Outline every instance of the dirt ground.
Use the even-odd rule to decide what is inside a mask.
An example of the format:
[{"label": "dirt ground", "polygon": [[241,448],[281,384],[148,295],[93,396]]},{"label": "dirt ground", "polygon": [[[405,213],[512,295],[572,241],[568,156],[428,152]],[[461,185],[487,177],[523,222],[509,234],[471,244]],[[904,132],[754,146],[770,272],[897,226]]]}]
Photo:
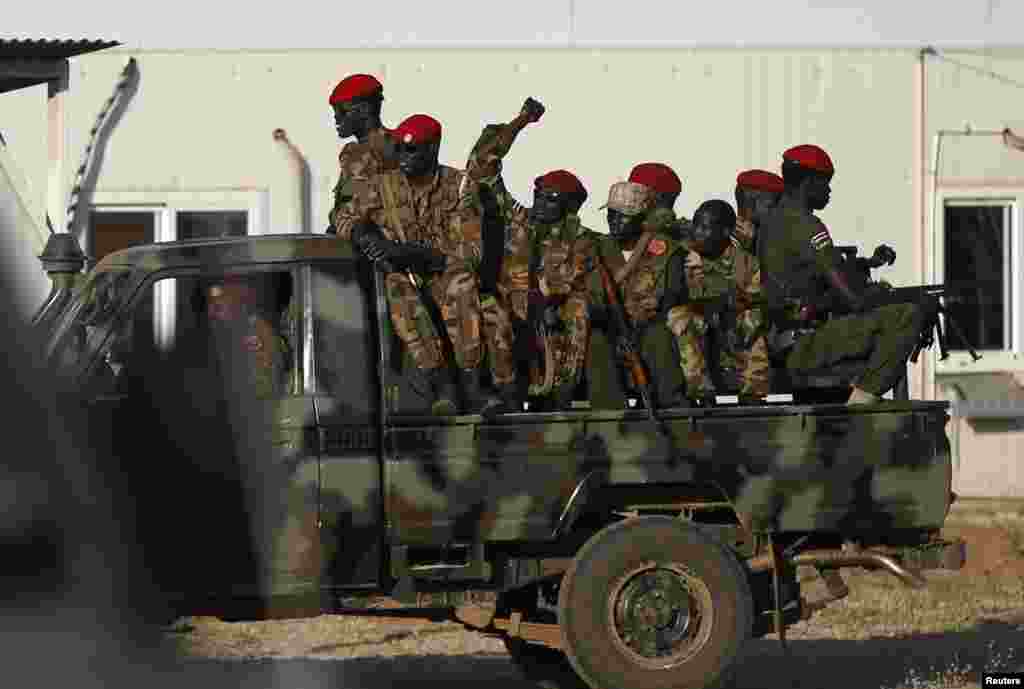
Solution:
[{"label": "dirt ground", "polygon": [[[785,656],[775,635],[751,642],[740,661],[735,689],[770,689],[774,687],[813,687],[909,689],[978,688],[981,670],[1015,670],[1024,667],[1024,506],[971,503],[952,511],[946,534],[967,539],[969,564],[960,572],[928,574],[929,587],[921,591],[908,590],[884,573],[845,570],[852,594],[815,617],[788,630],[790,657]],[[328,615],[306,620],[230,624],[211,618],[182,619],[166,637],[188,661],[187,666],[221,686],[370,689],[389,687],[476,687],[485,682],[492,689],[526,689],[536,685],[522,678],[506,655],[502,641],[463,630],[460,625],[386,621],[372,618]],[[813,594],[817,582],[810,582],[804,595]]]}]

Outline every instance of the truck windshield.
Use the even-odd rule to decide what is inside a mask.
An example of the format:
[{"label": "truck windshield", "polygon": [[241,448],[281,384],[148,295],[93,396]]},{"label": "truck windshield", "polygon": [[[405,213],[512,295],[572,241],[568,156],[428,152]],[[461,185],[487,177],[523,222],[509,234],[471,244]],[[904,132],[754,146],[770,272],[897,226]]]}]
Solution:
[{"label": "truck windshield", "polygon": [[92,275],[68,306],[66,312],[59,318],[47,353],[48,357],[61,371],[69,372],[78,368],[90,351],[95,351],[109,333],[120,307],[131,295],[131,287],[137,283],[133,278],[133,270],[111,270]]}]

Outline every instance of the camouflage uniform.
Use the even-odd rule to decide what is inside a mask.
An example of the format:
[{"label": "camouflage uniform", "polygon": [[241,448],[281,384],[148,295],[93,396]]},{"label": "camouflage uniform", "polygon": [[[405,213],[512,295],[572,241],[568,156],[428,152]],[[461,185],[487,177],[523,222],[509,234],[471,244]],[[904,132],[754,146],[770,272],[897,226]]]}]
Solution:
[{"label": "camouflage uniform", "polygon": [[[769,393],[770,370],[763,313],[760,306],[742,307],[744,298],[752,301],[760,298],[761,278],[756,257],[741,248],[741,242],[732,236],[730,243],[719,257],[711,260],[692,251],[686,253],[686,278],[689,297],[694,299],[718,297],[733,292],[742,305],[736,314],[725,314],[726,323],[720,323],[717,329],[721,367],[734,369],[740,382],[739,395],[744,398],[761,398]],[[694,304],[681,304],[669,312],[669,326],[677,339],[680,355],[680,362],[690,398],[699,398],[713,393],[707,384],[707,363],[704,349],[705,337],[711,324],[707,321],[702,306]]]},{"label": "camouflage uniform", "polygon": [[[348,202],[353,198],[356,188],[361,184],[365,185],[371,178],[382,172],[396,169],[397,163],[395,156],[393,140],[388,130],[381,128],[370,132],[365,142],[348,142],[338,154],[339,168],[339,179],[333,190],[334,205],[330,214],[330,221],[338,228],[337,214],[340,206]],[[343,239],[351,239],[347,236]]]},{"label": "camouflage uniform", "polygon": [[218,356],[233,380],[235,375],[254,392],[257,398],[266,399],[282,395],[285,389],[290,349],[286,340],[262,313],[251,311],[244,303],[252,294],[244,285],[232,283],[225,285],[212,285],[208,291],[208,297],[232,304],[239,310],[234,317],[218,318],[211,321],[215,338],[213,343],[218,351]]},{"label": "camouflage uniform", "polygon": [[251,381],[258,398],[265,399],[279,396],[283,392],[286,382],[286,378],[289,348],[285,340],[265,318],[259,315],[249,315],[246,322],[247,328],[242,338],[243,349],[246,355],[246,369],[252,372]]},{"label": "camouflage uniform", "polygon": [[[893,387],[906,374],[906,363],[917,341],[919,310],[914,303],[884,306],[862,313],[832,318],[819,325],[815,330],[800,337],[786,356],[786,367],[797,371],[823,368],[845,361],[863,361],[865,370],[856,385],[866,392],[880,396]],[[796,320],[801,304],[812,304],[826,293],[824,273],[838,268],[840,260],[827,228],[817,217],[788,198],[784,198],[759,228],[758,251],[765,278],[765,294],[774,319],[785,327]]]},{"label": "camouflage uniform", "polygon": [[[651,378],[660,404],[674,403],[682,385],[673,347],[669,343],[672,336],[667,327],[667,315],[685,296],[684,251],[680,243],[666,233],[644,230],[627,261],[617,242],[605,236],[598,249],[619,293],[622,304],[646,364],[650,367]],[[611,349],[603,345],[593,349],[591,365],[595,378],[594,385],[599,388],[613,383],[603,371],[601,359],[615,357]],[[587,279],[591,298],[596,304],[607,305],[608,301],[598,272],[594,270]],[[607,401],[617,406],[619,395],[613,394]]]},{"label": "camouflage uniform", "polygon": [[[511,322],[505,308],[493,297],[481,300],[477,272],[480,260],[480,215],[462,192],[465,173],[441,164],[428,184],[412,187],[400,171],[387,171],[358,186],[351,201],[341,206],[335,217],[339,237],[350,238],[354,226],[365,218],[378,226],[387,239],[403,242],[423,242],[447,257],[448,265],[444,273],[425,280],[427,289],[440,308],[453,349],[457,366],[464,370],[475,369],[482,363],[484,351],[483,342],[487,343],[493,382],[499,386],[514,381]],[[418,367],[425,371],[437,370],[443,363],[442,343],[427,309],[408,274],[389,273],[385,281],[392,322]]]},{"label": "camouflage uniform", "polygon": [[599,235],[581,224],[577,215],[568,215],[559,223],[552,225],[531,224],[525,208],[508,205],[508,240],[498,287],[500,293],[516,318],[524,322],[528,315],[531,261],[536,272],[540,292],[549,300],[561,301],[558,312],[562,328],[547,332],[544,379],[531,380],[530,395],[541,396],[556,391],[567,392],[578,385],[584,372],[590,331],[586,274],[593,269],[593,260]]},{"label": "camouflage uniform", "polygon": [[[758,308],[739,314],[738,330],[722,334],[719,350],[719,365],[726,378],[736,377],[739,387],[739,394],[760,397],[767,393],[770,386],[770,361],[768,353],[763,314],[762,308]],[[756,263],[756,255],[754,243],[754,227],[750,220],[738,219],[730,241],[739,249],[738,257],[742,254],[746,254]],[[754,319],[761,324],[761,333],[755,337],[749,347],[737,346],[751,342],[740,335],[743,331],[754,332]],[[760,285],[760,274],[757,270],[756,275],[758,289]]]}]

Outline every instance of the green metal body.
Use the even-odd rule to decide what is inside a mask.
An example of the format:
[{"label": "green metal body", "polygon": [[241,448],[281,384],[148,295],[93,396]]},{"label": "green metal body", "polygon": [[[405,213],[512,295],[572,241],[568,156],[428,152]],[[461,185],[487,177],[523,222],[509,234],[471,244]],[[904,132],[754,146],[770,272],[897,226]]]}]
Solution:
[{"label": "green metal body", "polygon": [[[83,354],[63,368],[87,390],[122,315],[130,313],[155,278],[235,271],[287,270],[296,282],[294,310],[307,316],[318,309],[361,345],[356,350],[318,330],[299,329],[298,369],[288,396],[261,404],[256,416],[270,445],[261,459],[264,500],[243,499],[257,533],[255,551],[267,555],[260,578],[241,574],[253,558],[230,562],[236,521],[203,512],[188,523],[207,541],[201,556],[190,541],[183,550],[191,576],[183,585],[203,587],[211,570],[219,574],[206,592],[224,596],[272,596],[347,591],[390,592],[410,578],[428,580],[441,589],[502,588],[504,563],[527,552],[549,552],[571,557],[578,529],[629,508],[726,504],[753,515],[756,529],[783,534],[840,535],[867,543],[912,542],[942,527],[950,500],[951,460],[945,432],[946,402],[886,402],[874,407],[767,405],[756,407],[658,410],[673,440],[655,431],[644,411],[618,410],[509,414],[486,423],[479,416],[433,417],[421,413],[430,403],[404,404],[413,397],[389,326],[379,279],[367,270],[334,297],[317,297],[308,277],[325,266],[355,264],[349,244],[330,237],[288,235],[157,244],[108,255],[53,323],[49,352],[58,359],[87,311],[100,314],[84,332]],[[350,365],[370,376],[372,399],[348,399],[310,388],[308,365],[347,353]],[[110,396],[89,403],[109,410],[114,429],[152,422],[134,400]],[[160,447],[161,477],[172,477],[176,450]],[[194,475],[209,478],[205,457],[188,457]],[[176,496],[199,512],[210,506],[188,496]],[[148,439],[132,437],[134,452]],[[168,492],[174,481],[151,489]],[[355,294],[363,305],[343,303]],[[142,459],[117,458],[127,466]]]}]

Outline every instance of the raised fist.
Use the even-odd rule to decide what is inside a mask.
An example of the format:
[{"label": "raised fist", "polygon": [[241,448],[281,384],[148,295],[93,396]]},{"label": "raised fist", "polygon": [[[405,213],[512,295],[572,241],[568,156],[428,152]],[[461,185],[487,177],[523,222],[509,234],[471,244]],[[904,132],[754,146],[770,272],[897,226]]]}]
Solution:
[{"label": "raised fist", "polygon": [[876,266],[887,265],[893,265],[896,259],[896,252],[890,247],[883,244],[876,248],[872,256],[872,261]]},{"label": "raised fist", "polygon": [[529,123],[535,123],[539,121],[545,112],[545,108],[543,104],[531,97],[526,99],[524,103],[521,111]]}]

